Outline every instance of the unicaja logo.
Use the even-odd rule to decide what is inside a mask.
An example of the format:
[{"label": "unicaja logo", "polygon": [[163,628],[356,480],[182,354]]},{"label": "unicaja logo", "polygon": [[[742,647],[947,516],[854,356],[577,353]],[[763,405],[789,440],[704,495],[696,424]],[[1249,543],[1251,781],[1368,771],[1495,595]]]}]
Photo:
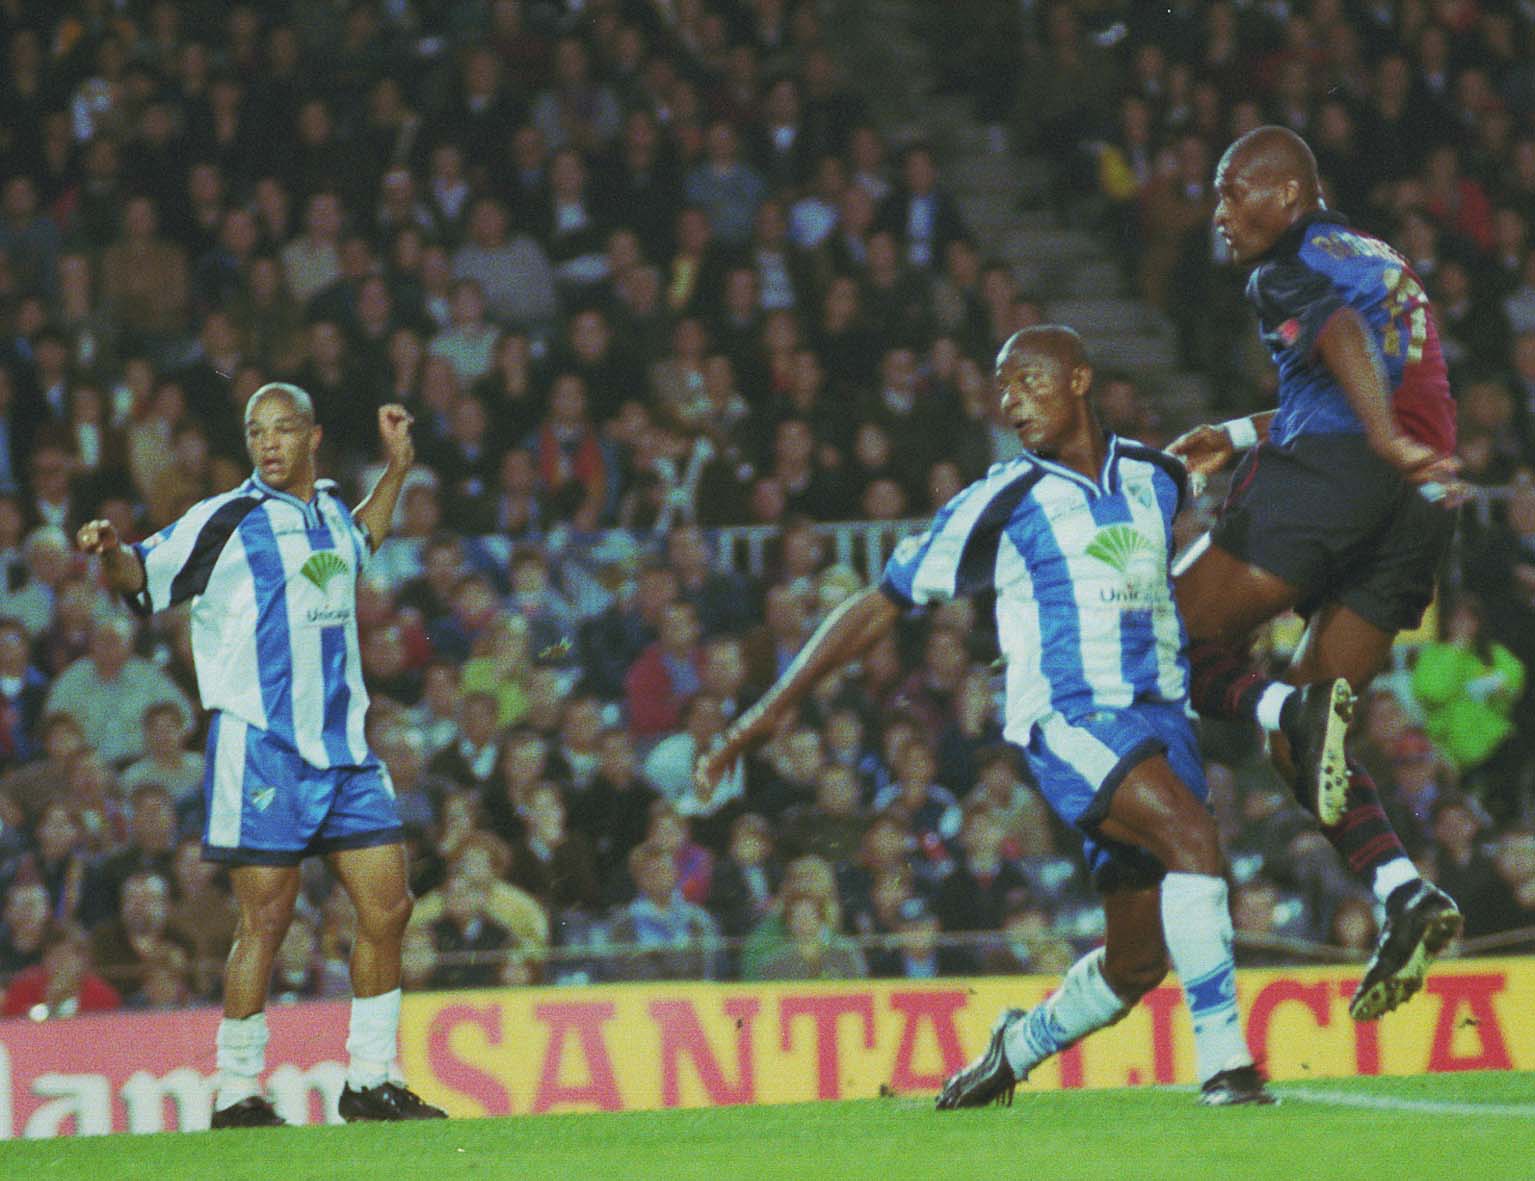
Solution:
[{"label": "unicaja logo", "polygon": [[1141,532],[1128,525],[1121,524],[1102,528],[1086,548],[1085,552],[1120,573],[1130,575],[1133,566],[1138,565],[1149,568],[1136,573],[1152,573],[1159,564],[1161,555],[1157,546]]},{"label": "unicaja logo", "polygon": [[349,573],[350,568],[347,562],[333,551],[326,550],[312,554],[301,567],[300,573],[316,587],[324,595],[328,585],[336,575]]}]

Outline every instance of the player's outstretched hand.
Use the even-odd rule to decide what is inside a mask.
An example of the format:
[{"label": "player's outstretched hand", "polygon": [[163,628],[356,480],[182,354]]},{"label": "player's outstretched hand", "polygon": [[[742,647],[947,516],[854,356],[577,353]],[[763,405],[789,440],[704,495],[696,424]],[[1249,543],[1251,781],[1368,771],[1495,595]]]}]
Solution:
[{"label": "player's outstretched hand", "polygon": [[1468,490],[1459,478],[1460,462],[1457,457],[1442,454],[1427,445],[1400,433],[1383,442],[1372,444],[1373,450],[1400,473],[1405,479],[1419,487],[1425,496],[1450,508],[1456,508],[1467,500]]},{"label": "player's outstretched hand", "polygon": [[120,540],[114,526],[108,520],[98,519],[83,524],[77,532],[77,544],[80,550],[88,554],[103,555],[111,552],[119,548]]},{"label": "player's outstretched hand", "polygon": [[408,467],[413,463],[415,451],[410,432],[413,416],[404,406],[392,403],[380,407],[378,414],[380,435],[388,460],[392,464]]},{"label": "player's outstretched hand", "polygon": [[1184,463],[1191,477],[1204,481],[1230,463],[1235,454],[1231,438],[1220,426],[1202,425],[1189,430],[1169,444],[1166,451]]},{"label": "player's outstretched hand", "polygon": [[710,798],[721,782],[742,757],[751,744],[747,736],[732,726],[723,734],[716,738],[711,747],[697,758],[694,770],[695,782],[703,798]]}]

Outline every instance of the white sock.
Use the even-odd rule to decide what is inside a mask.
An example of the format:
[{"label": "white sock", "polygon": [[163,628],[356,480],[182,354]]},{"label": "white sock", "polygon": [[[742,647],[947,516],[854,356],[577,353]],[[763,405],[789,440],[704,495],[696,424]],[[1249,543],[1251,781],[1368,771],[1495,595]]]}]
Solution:
[{"label": "white sock", "polygon": [[1198,1075],[1201,1084],[1223,1070],[1253,1063],[1243,1036],[1236,999],[1233,936],[1226,882],[1218,876],[1169,872],[1163,879],[1160,899],[1164,938],[1172,963],[1180,978],[1194,1026]]},{"label": "white sock", "polygon": [[1098,948],[1079,959],[1069,970],[1060,987],[1013,1026],[1004,1037],[1004,1048],[1009,1064],[1020,1079],[1026,1077],[1035,1066],[1089,1034],[1121,1019],[1131,1008],[1109,985],[1101,972],[1105,950]]},{"label": "white sock", "polygon": [[220,1073],[215,1105],[215,1110],[223,1110],[247,1098],[261,1094],[260,1077],[264,1070],[268,1032],[264,1011],[240,1019],[222,1018],[216,1036],[216,1063]]},{"label": "white sock", "polygon": [[1276,683],[1271,685],[1261,694],[1256,707],[1256,719],[1260,726],[1268,731],[1278,731],[1280,727],[1282,709],[1284,704],[1296,690],[1294,686],[1281,683]]},{"label": "white sock", "polygon": [[396,1057],[401,1004],[401,990],[397,988],[389,992],[368,998],[354,998],[351,1003],[349,1031],[346,1047],[349,1057],[347,1082],[354,1090],[375,1087],[388,1080],[391,1061]]},{"label": "white sock", "polygon": [[1417,880],[1421,877],[1415,864],[1406,856],[1399,856],[1383,864],[1376,869],[1372,882],[1372,890],[1380,903],[1385,904],[1394,890],[1400,886]]}]

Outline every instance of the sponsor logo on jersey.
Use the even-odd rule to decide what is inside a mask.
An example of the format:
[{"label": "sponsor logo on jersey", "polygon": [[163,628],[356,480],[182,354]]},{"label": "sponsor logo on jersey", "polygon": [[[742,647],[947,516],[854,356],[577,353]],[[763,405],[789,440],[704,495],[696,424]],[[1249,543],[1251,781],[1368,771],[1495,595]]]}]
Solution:
[{"label": "sponsor logo on jersey", "polygon": [[1102,602],[1129,610],[1143,610],[1157,607],[1167,598],[1163,550],[1141,531],[1125,523],[1101,528],[1085,549],[1085,553],[1121,575],[1123,579],[1116,585],[1100,587],[1099,597]]},{"label": "sponsor logo on jersey", "polygon": [[338,554],[332,550],[324,550],[309,555],[299,572],[323,594],[327,592],[327,587],[336,576],[350,573],[350,565]]}]

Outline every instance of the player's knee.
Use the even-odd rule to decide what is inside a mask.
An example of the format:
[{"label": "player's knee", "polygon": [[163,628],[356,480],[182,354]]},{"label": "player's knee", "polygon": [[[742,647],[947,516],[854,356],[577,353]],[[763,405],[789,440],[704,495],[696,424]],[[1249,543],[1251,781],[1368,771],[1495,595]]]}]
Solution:
[{"label": "player's knee", "polygon": [[1128,1003],[1133,1003],[1159,985],[1168,974],[1170,967],[1165,950],[1146,948],[1116,954],[1112,949],[1106,954],[1104,964],[1104,978],[1114,992]]},{"label": "player's knee", "polygon": [[252,938],[274,949],[282,943],[292,919],[294,900],[285,893],[268,898],[260,899],[243,907],[240,916],[242,934]]},{"label": "player's knee", "polygon": [[360,932],[370,939],[383,942],[398,941],[402,938],[414,907],[414,901],[408,890],[403,890],[387,900],[376,900],[363,907],[359,907],[358,920]]},{"label": "player's knee", "polygon": [[1166,837],[1168,851],[1162,858],[1168,870],[1217,876],[1222,872],[1224,864],[1220,847],[1219,832],[1213,817],[1201,807],[1190,808],[1188,815],[1173,827]]}]

